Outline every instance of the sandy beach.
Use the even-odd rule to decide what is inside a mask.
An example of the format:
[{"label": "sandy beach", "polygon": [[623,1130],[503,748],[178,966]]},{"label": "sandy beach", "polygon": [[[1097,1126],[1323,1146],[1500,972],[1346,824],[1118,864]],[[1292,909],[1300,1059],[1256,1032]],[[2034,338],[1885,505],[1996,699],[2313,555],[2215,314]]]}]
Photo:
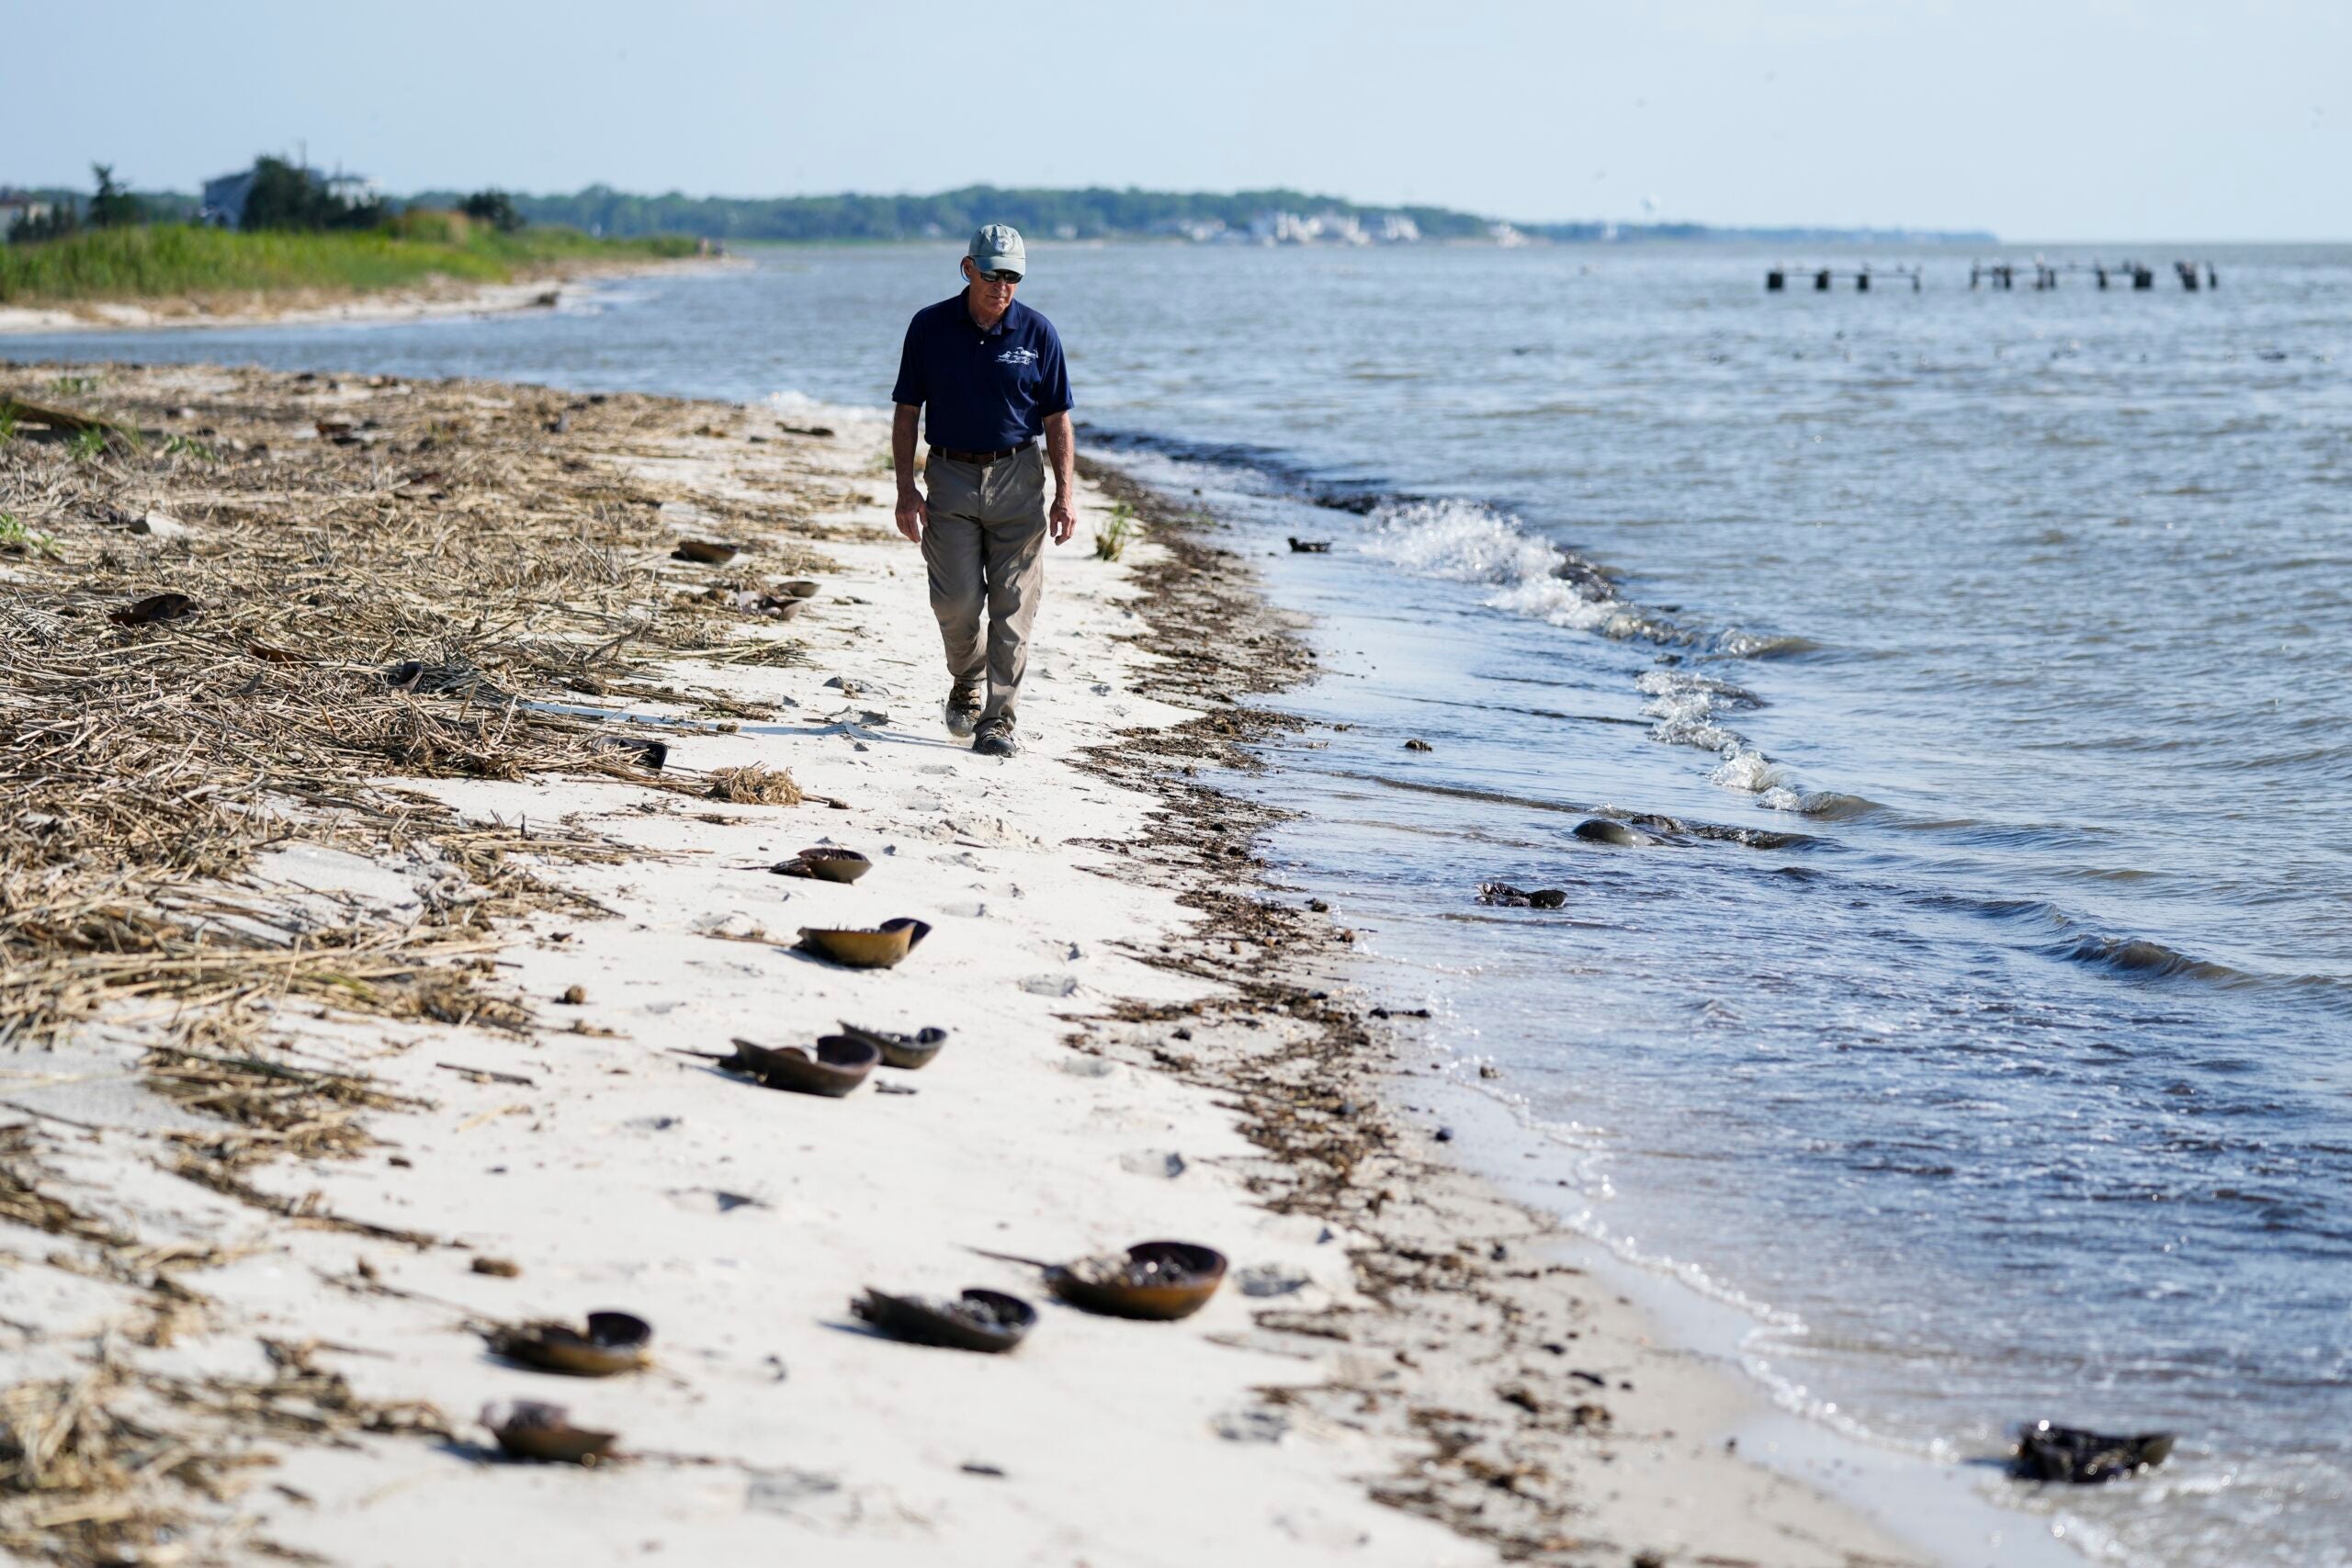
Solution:
[{"label": "sandy beach", "polygon": [[[1930,1561],[1922,1550],[1726,1442],[1762,1403],[1721,1360],[1672,1343],[1555,1225],[1453,1164],[1416,1106],[1421,1024],[1345,978],[1351,931],[1263,879],[1250,809],[1213,788],[1309,666],[1303,644],[1252,593],[1250,564],[1115,474],[1091,470],[1080,538],[1052,557],[1015,760],[979,759],[948,738],[921,558],[890,531],[885,425],[858,417],[788,425],[771,409],[499,386],[109,367],[74,401],[149,434],[91,452],[22,437],[0,446],[0,504],[26,535],[0,560],[8,859],[0,874],[0,1549],[61,1562],[661,1561],[867,1562],[1860,1565]],[[981,1254],[1070,1260],[1155,1237],[1208,1244],[1231,1260],[1208,1306],[1178,1324],[1095,1316],[1052,1299],[1035,1269]],[[768,1090],[692,1054],[808,1043],[840,1025],[951,1032],[936,1060],[831,1099]],[[850,1314],[864,1290],[950,1296],[975,1286],[1023,1295],[1041,1320],[1012,1354],[988,1357],[892,1341]],[[554,1376],[494,1352],[500,1331],[607,1309],[651,1323],[650,1365],[607,1379]],[[594,1467],[509,1461],[478,1413],[514,1400],[555,1402],[616,1442]],[[906,916],[931,929],[898,968],[848,971],[794,945],[801,928],[865,928]],[[838,845],[874,862],[854,886],[775,874],[797,851]],[[1118,562],[1092,558],[1085,529],[1123,501],[1146,526]],[[0,373],[0,393],[54,402],[57,367]],[[718,565],[673,558],[686,539],[741,547]],[[817,591],[779,615],[783,581]]]},{"label": "sandy beach", "polygon": [[501,314],[560,306],[567,291],[627,276],[741,265],[729,258],[712,257],[669,261],[574,262],[508,283],[479,283],[443,278],[427,287],[394,288],[364,293],[297,289],[130,300],[93,300],[45,306],[0,305],[0,337],[82,332],[336,323],[383,324],[443,317]]}]

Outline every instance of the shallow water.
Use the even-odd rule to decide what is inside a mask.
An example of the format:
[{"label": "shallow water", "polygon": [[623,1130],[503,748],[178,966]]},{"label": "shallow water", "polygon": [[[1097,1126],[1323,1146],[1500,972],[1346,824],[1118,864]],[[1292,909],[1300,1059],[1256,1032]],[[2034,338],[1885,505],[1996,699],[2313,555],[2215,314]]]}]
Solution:
[{"label": "shallow water", "polygon": [[[1927,255],[1926,288],[1765,295],[1766,254],[1716,249],[1310,252],[1042,247],[1029,297],[1067,335],[1089,441],[1223,518],[1283,602],[1313,611],[1332,674],[1289,705],[1314,720],[1255,788],[1303,813],[1270,839],[1282,875],[1364,932],[1368,978],[1387,996],[1433,1008],[1443,1062],[1498,1066],[1526,1142],[1471,1154],[1543,1178],[1580,1224],[1753,1313],[1752,1362],[1791,1404],[1895,1439],[1978,1453],[2031,1416],[2186,1433],[2182,1454],[2152,1480],[2062,1498],[2071,1531],[2151,1562],[2352,1561],[2352,831],[2342,806],[2352,772],[2352,251],[2219,252],[2220,290],[1969,292],[1965,257]],[[894,249],[771,252],[749,274],[630,283],[594,307],[484,322],[0,342],[8,357],[183,357],[873,405],[886,398],[904,316],[953,287],[951,255]],[[1596,812],[1660,814],[1686,827],[1638,850],[1579,841],[1570,829]],[[1556,911],[1479,906],[1487,880],[1566,891]],[[1765,848],[1700,829],[1804,836]],[[1332,540],[1329,555],[1291,555],[1286,534]]]}]

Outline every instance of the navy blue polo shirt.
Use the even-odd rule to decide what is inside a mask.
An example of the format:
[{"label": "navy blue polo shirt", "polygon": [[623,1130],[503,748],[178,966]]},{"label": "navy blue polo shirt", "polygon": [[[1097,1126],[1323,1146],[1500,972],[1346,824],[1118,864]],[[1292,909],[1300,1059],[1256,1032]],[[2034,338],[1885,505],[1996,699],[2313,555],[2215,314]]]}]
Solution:
[{"label": "navy blue polo shirt", "polygon": [[892,402],[927,407],[925,433],[931,446],[970,451],[992,451],[1017,446],[1042,434],[1045,418],[1073,407],[1062,345],[1050,321],[1015,299],[992,330],[984,332],[973,321],[962,292],[916,312],[907,331]]}]

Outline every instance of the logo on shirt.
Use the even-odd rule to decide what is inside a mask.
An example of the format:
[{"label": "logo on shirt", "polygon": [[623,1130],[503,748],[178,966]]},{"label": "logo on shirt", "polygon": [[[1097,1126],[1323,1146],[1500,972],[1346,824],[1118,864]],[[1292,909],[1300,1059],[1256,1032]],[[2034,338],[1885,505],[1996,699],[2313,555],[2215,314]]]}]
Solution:
[{"label": "logo on shirt", "polygon": [[1038,355],[1035,350],[1025,347],[1015,347],[1008,349],[997,356],[997,363],[1019,366],[1023,366],[1037,363]]}]

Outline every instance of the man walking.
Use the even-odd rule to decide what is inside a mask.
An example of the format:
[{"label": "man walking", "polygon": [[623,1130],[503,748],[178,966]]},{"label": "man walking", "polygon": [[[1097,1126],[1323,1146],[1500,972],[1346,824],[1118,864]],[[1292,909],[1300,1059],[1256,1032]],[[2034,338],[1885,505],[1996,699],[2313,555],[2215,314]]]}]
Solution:
[{"label": "man walking", "polygon": [[[896,523],[902,535],[922,546],[951,682],[944,713],[950,734],[974,737],[974,751],[1003,757],[1016,752],[1015,707],[1026,661],[1028,635],[1042,591],[1044,540],[1066,543],[1076,527],[1070,392],[1061,344],[1051,322],[1012,298],[1026,269],[1024,242],[1012,227],[992,223],[975,232],[961,265],[966,289],[917,313],[908,328],[896,387],[892,446],[897,482]],[[929,451],[920,491],[912,471],[919,411],[926,405]],[[1038,440],[1043,435],[1057,487],[1048,515]]]}]

